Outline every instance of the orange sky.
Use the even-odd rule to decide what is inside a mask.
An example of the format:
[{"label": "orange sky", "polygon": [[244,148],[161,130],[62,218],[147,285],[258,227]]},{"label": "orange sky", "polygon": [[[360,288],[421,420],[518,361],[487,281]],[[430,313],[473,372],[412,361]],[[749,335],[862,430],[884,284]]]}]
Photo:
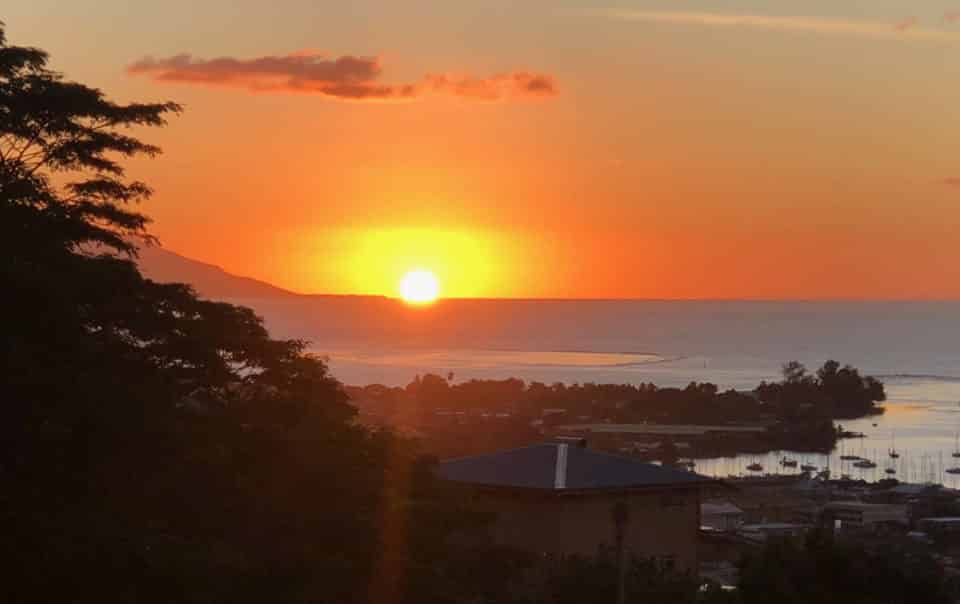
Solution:
[{"label": "orange sky", "polygon": [[[40,0],[18,5],[4,15],[12,42],[42,46],[53,53],[53,66],[125,100],[177,99],[188,109],[164,131],[146,133],[167,151],[159,160],[134,162],[130,173],[156,187],[157,195],[145,208],[162,243],[176,252],[301,292],[394,294],[403,271],[421,267],[436,271],[446,296],[708,298],[941,298],[960,296],[955,238],[960,229],[960,186],[945,183],[960,176],[960,87],[953,76],[960,67],[960,24],[945,16],[955,7],[941,1],[804,2],[789,6],[742,0],[719,7],[709,2],[578,2],[509,2],[397,3],[360,0],[333,9],[311,1],[168,3],[150,8],[116,0],[64,3]],[[324,71],[304,75],[302,57],[313,57]],[[345,56],[376,59],[328,66],[323,61]],[[269,76],[255,73],[261,57],[274,57]],[[133,75],[126,68],[147,56],[154,57]],[[192,67],[165,59],[190,53]],[[361,102],[356,94],[388,96]]]}]

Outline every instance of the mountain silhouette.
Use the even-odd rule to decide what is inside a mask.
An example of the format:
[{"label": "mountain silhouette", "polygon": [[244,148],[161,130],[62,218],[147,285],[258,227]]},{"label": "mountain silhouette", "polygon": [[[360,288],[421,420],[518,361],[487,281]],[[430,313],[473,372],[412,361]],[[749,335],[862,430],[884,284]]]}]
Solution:
[{"label": "mountain silhouette", "polygon": [[157,246],[143,246],[140,250],[138,263],[143,273],[149,278],[159,282],[176,282],[190,284],[202,297],[212,299],[279,299],[295,297],[300,295],[265,282],[250,278],[234,275],[217,266],[188,258]]}]

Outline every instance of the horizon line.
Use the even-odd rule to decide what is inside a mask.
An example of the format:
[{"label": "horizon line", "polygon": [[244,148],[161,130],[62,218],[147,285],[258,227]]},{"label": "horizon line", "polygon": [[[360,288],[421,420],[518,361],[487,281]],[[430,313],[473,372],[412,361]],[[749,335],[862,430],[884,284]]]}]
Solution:
[{"label": "horizon line", "polygon": [[[605,296],[589,297],[537,296],[440,296],[433,303],[416,307],[425,310],[447,301],[455,302],[470,301],[559,302],[744,302],[767,303],[917,303],[960,303],[960,297],[879,297],[841,296],[807,297],[710,297],[613,297]],[[372,293],[340,293],[304,292],[277,285],[259,278],[235,274],[216,264],[184,255],[158,244],[156,248],[187,261],[201,264],[216,269],[229,276],[239,279],[248,280],[277,290],[277,295],[268,297],[292,296],[303,297],[378,298],[413,307],[395,295]],[[261,299],[263,296],[245,297],[225,297],[221,298],[240,300]],[[196,284],[186,283],[196,288]]]},{"label": "horizon line", "polygon": [[304,297],[374,298],[392,301],[415,308],[426,309],[447,302],[505,301],[524,302],[746,302],[769,303],[783,302],[804,303],[960,303],[960,297],[898,298],[884,297],[752,297],[603,297],[521,296],[460,296],[440,297],[428,304],[413,305],[406,303],[400,296],[372,293],[305,293],[277,287],[285,294]]}]

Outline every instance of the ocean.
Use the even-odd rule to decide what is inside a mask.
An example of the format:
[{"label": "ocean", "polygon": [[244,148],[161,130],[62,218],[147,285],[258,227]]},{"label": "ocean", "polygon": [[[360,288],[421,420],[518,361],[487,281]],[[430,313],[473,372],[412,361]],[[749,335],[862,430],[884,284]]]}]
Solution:
[{"label": "ocean", "polygon": [[[829,456],[777,451],[769,455],[696,460],[698,472],[718,476],[745,474],[748,464],[759,461],[770,472],[788,471],[777,464],[783,455],[843,474],[874,480],[886,476],[885,469],[892,466],[901,480],[943,482],[960,488],[960,478],[943,471],[960,464],[960,457],[954,458],[960,421],[960,302],[849,302],[449,300],[418,309],[385,298],[305,297],[294,300],[237,300],[258,309],[275,335],[309,340],[311,350],[327,356],[334,375],[344,383],[402,385],[422,373],[453,373],[455,379],[516,377],[540,382],[655,383],[662,386],[683,386],[692,381],[714,382],[722,388],[751,389],[762,380],[776,380],[782,363],[796,359],[814,370],[829,358],[855,366],[886,383],[888,398],[885,415],[844,423],[847,428],[867,434],[864,439],[842,441],[848,453],[870,458],[879,466],[875,469],[858,469],[839,459],[839,449]],[[895,460],[886,455],[893,441],[902,456]]]}]

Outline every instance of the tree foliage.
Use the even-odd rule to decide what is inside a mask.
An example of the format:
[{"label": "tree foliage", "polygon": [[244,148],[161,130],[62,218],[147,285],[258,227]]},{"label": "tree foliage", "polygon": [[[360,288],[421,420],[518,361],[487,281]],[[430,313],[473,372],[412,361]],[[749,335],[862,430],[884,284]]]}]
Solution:
[{"label": "tree foliage", "polygon": [[743,604],[782,602],[786,604],[818,604],[845,603],[871,604],[892,603],[943,604],[954,601],[951,595],[952,587],[935,561],[927,555],[913,554],[895,549],[869,551],[856,544],[836,541],[828,533],[814,532],[804,542],[776,541],[746,556],[741,565],[738,598]]},{"label": "tree foliage", "polygon": [[135,264],[136,246],[151,243],[146,218],[133,205],[150,197],[149,186],[125,176],[124,159],[156,155],[160,149],[136,137],[143,128],[161,126],[181,109],[176,103],[117,104],[98,90],[67,80],[47,67],[48,56],[38,49],[9,45],[0,26],[0,285],[5,297],[4,327],[0,335],[2,417],[0,421],[0,514],[8,528],[1,548],[7,576],[5,601],[183,601],[294,600],[321,593],[340,602],[367,601],[357,588],[378,575],[385,522],[403,526],[415,468],[410,447],[388,434],[371,433],[352,424],[354,410],[322,361],[305,353],[305,342],[273,340],[252,310],[198,298],[187,285],[157,283],[143,277]]},{"label": "tree foliage", "polygon": [[794,361],[783,366],[783,381],[774,383],[762,383],[756,391],[762,400],[775,406],[783,417],[800,417],[814,413],[825,417],[845,419],[859,417],[881,411],[875,404],[887,400],[883,384],[871,376],[862,376],[857,369],[849,365],[842,366],[834,360],[829,360],[814,374],[809,374],[804,364]]},{"label": "tree foliage", "polygon": [[571,424],[592,422],[686,424],[717,424],[752,422],[769,427],[762,438],[752,438],[744,442],[728,438],[715,440],[708,445],[715,452],[746,450],[792,449],[829,451],[836,442],[833,420],[878,412],[875,402],[885,399],[882,383],[871,377],[861,377],[857,369],[830,361],[814,376],[800,362],[785,364],[783,382],[761,383],[754,392],[720,389],[713,383],[692,382],[682,388],[658,386],[654,384],[540,383],[517,379],[453,381],[452,376],[429,374],[417,376],[404,387],[390,387],[378,384],[347,388],[351,399],[370,416],[376,416],[389,423],[412,428],[425,435],[431,451],[456,456],[527,444],[539,436],[531,424]]},{"label": "tree foliage", "polygon": [[[570,557],[546,563],[544,596],[540,601],[552,604],[577,604],[583,602],[616,602],[618,569],[612,552],[602,552],[595,558]],[[627,602],[644,602],[650,604],[692,604],[698,601],[698,582],[695,576],[680,573],[660,567],[654,560],[632,558],[627,561],[625,576],[625,593]]]},{"label": "tree foliage", "polygon": [[116,104],[98,90],[67,80],[49,69],[43,51],[8,44],[0,27],[0,285],[5,295],[4,329],[0,332],[0,485],[0,515],[5,527],[0,553],[6,579],[0,586],[0,599],[9,602],[283,602],[390,603],[496,601],[510,577],[508,559],[491,550],[451,545],[449,535],[470,536],[486,519],[469,508],[461,493],[438,484],[412,444],[386,432],[372,432],[353,423],[355,411],[322,360],[306,353],[305,342],[273,340],[252,310],[199,298],[187,285],[157,283],[143,277],[135,264],[137,246],[151,243],[147,218],[132,205],[151,196],[148,185],[126,178],[123,159],[158,154],[160,149],[135,137],[141,128],[160,126],[181,108],[174,103]]}]

